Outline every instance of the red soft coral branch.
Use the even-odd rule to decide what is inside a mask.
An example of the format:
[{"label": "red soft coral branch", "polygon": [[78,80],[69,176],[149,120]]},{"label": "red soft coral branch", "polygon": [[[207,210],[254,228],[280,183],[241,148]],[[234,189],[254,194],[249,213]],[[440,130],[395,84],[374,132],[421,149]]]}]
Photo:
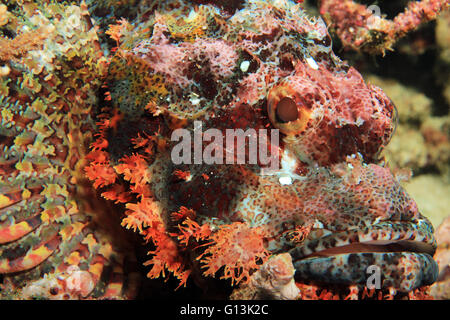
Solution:
[{"label": "red soft coral branch", "polygon": [[190,272],[189,270],[186,270],[182,255],[180,253],[176,243],[168,234],[161,216],[160,206],[158,202],[150,198],[143,197],[139,203],[127,203],[125,208],[130,209],[126,212],[127,216],[122,220],[122,225],[128,229],[131,228],[135,231],[138,230],[142,234],[147,242],[151,241],[155,244],[156,249],[147,253],[153,257],[143,265],[152,266],[147,275],[150,278],[157,278],[161,276],[165,277],[165,269],[174,274],[180,281],[180,286],[185,284]]},{"label": "red soft coral branch", "polygon": [[91,149],[94,151],[100,150],[104,150],[108,147],[108,143],[107,139],[106,139],[101,135],[96,135],[99,136],[98,139],[91,143]]},{"label": "red soft coral branch", "polygon": [[194,238],[198,242],[207,239],[211,234],[211,230],[208,224],[204,224],[200,226],[197,222],[194,221],[189,218],[187,218],[182,224],[178,226],[181,233],[178,235],[178,239],[182,245],[188,246],[190,238]]},{"label": "red soft coral branch", "polygon": [[185,285],[191,270],[186,270],[185,266],[180,254],[176,243],[168,236],[164,233],[160,233],[158,237],[153,241],[157,246],[156,250],[147,252],[152,255],[152,258],[144,263],[145,266],[153,266],[146,276],[152,279],[157,278],[161,276],[165,277],[165,271],[166,269],[179,279],[180,283],[178,287]]},{"label": "red soft coral branch", "polygon": [[120,44],[120,40],[121,38],[127,30],[129,30],[131,26],[125,18],[123,18],[119,20],[118,19],[117,24],[113,24],[109,25],[109,28],[105,33],[109,35],[112,39],[116,41],[118,47]]},{"label": "red soft coral branch", "polygon": [[126,192],[124,187],[123,186],[119,184],[114,184],[109,190],[102,193],[101,192],[101,196],[108,200],[114,201],[116,204],[119,203],[125,203],[130,202],[131,198],[128,192]]},{"label": "red soft coral branch", "polygon": [[173,212],[172,215],[172,219],[175,220],[183,220],[188,218],[190,219],[194,219],[196,215],[195,211],[192,209],[186,208],[188,207],[181,206],[178,212]]},{"label": "red soft coral branch", "polygon": [[430,21],[436,18],[440,12],[449,8],[450,4],[449,0],[424,0],[420,1],[416,1],[408,3],[407,9],[394,18],[394,27],[396,36],[400,37],[413,30],[417,28],[421,24],[425,22]]},{"label": "red soft coral branch", "polygon": [[173,173],[178,179],[188,181],[191,177],[190,171],[184,171],[176,169]]},{"label": "red soft coral branch", "polygon": [[144,227],[149,227],[154,229],[163,228],[163,222],[160,215],[160,209],[157,201],[150,198],[143,197],[140,202],[136,203],[127,203],[126,206],[127,209],[126,214],[127,215],[122,222],[122,226],[125,226],[127,229],[132,228],[135,232],[136,228],[142,233]]},{"label": "red soft coral branch", "polygon": [[246,223],[238,222],[231,223],[233,224],[220,226],[218,230],[210,237],[211,241],[211,245],[206,249],[204,253],[197,258],[203,264],[203,268],[205,268],[204,275],[209,276],[214,275],[220,268],[224,267],[224,274],[221,279],[231,278],[232,282],[237,284],[242,281],[246,283],[249,281],[250,274],[266,261],[270,253],[265,249],[263,239],[264,234],[261,228],[250,228]]},{"label": "red soft coral branch", "polygon": [[94,181],[94,187],[97,188],[106,186],[111,184],[116,181],[117,176],[115,172],[108,164],[102,163],[96,163],[94,162],[89,165],[85,167],[86,176],[92,181]]},{"label": "red soft coral branch", "polygon": [[141,155],[137,154],[133,154],[132,156],[126,156],[121,159],[123,161],[118,165],[114,166],[115,171],[119,174],[124,174],[124,179],[135,185],[137,187],[142,187],[150,181],[150,173],[148,169],[148,164],[145,159]]}]

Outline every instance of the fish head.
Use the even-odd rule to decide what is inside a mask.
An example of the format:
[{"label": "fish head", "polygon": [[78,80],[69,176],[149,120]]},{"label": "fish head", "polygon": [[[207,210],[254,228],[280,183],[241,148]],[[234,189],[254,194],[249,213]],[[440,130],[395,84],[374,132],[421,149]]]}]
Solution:
[{"label": "fish head", "polygon": [[330,37],[322,20],[308,18],[298,5],[288,1],[248,1],[243,8],[228,16],[222,16],[213,6],[200,6],[187,14],[184,9],[170,7],[160,8],[154,19],[139,26],[122,26],[121,43],[110,63],[107,81],[109,111],[100,115],[99,133],[93,145],[87,172],[105,198],[126,204],[124,226],[137,230],[157,246],[148,265],[154,265],[149,277],[158,277],[165,266],[184,282],[193,264],[185,261],[187,256],[201,264],[205,275],[213,275],[224,267],[224,276],[237,282],[246,279],[271,255],[289,252],[293,258],[297,281],[315,281],[327,284],[365,284],[370,270],[379,268],[383,286],[409,291],[436,281],[437,267],[432,257],[436,246],[431,223],[420,213],[414,200],[404,191],[397,178],[380,159],[380,153],[396,130],[396,107],[380,88],[366,83],[358,72],[334,55]]}]

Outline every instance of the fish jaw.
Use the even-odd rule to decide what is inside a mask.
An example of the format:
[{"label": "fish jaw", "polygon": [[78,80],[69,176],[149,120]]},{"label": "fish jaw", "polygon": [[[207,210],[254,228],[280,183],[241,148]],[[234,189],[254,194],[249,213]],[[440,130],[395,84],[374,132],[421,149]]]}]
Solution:
[{"label": "fish jaw", "polygon": [[[222,218],[228,221],[245,221],[250,226],[263,229],[268,250],[273,254],[287,252],[291,254],[296,272],[295,279],[300,282],[311,281],[320,283],[345,285],[366,284],[371,275],[370,270],[377,267],[380,273],[380,288],[393,288],[402,292],[407,292],[433,283],[437,277],[437,264],[432,258],[436,248],[433,226],[427,218],[421,215],[414,200],[410,198],[388,168],[372,164],[368,165],[355,157],[329,168],[310,169],[308,174],[301,176],[292,176],[292,185],[283,185],[276,174],[272,176],[259,176],[255,174],[240,186],[241,191],[235,191],[232,203],[228,209],[230,215]],[[215,225],[211,220],[205,219],[211,225]],[[228,181],[234,181],[230,174]]]},{"label": "fish jaw", "polygon": [[321,238],[305,241],[302,245],[289,251],[293,258],[296,271],[296,280],[301,281],[313,281],[345,285],[351,285],[355,284],[370,285],[371,281],[371,276],[378,272],[378,289],[385,288],[393,288],[402,292],[408,292],[423,286],[430,285],[436,281],[438,274],[438,266],[432,257],[436,249],[436,242],[433,235],[433,228],[428,219],[424,218],[415,222],[383,222],[366,228],[331,234]]},{"label": "fish jaw", "polygon": [[[429,285],[436,281],[438,273],[437,263],[432,258],[436,249],[436,241],[434,237],[434,229],[430,221],[420,214],[416,204],[403,189],[388,168],[381,167],[373,164],[369,165],[359,164],[353,158],[346,164],[352,168],[345,173],[340,172],[339,164],[332,169],[341,179],[333,181],[336,177],[322,183],[329,186],[316,191],[322,193],[326,190],[336,190],[322,198],[332,213],[316,219],[309,235],[302,243],[289,251],[292,256],[296,270],[296,279],[345,285],[367,284],[373,270],[378,270],[380,279],[379,288],[394,288],[405,293],[420,287]],[[335,206],[329,205],[336,202]]]},{"label": "fish jaw", "polygon": [[[393,288],[401,292],[407,292],[433,283],[437,276],[437,263],[432,259],[436,246],[433,226],[419,211],[416,204],[404,190],[388,168],[372,164],[366,164],[356,157],[349,157],[347,161],[327,168],[310,168],[308,174],[291,174],[292,184],[283,184],[279,177],[290,172],[286,170],[269,176],[258,175],[255,171],[229,166],[221,169],[222,179],[211,178],[207,180],[196,178],[201,175],[198,167],[192,166],[189,171],[192,175],[191,180],[176,184],[171,193],[178,204],[195,209],[198,221],[209,226],[212,231],[225,223],[245,222],[250,228],[257,228],[263,234],[266,247],[271,254],[287,252],[291,255],[296,270],[295,277],[298,282],[312,282],[333,285],[343,285],[366,284],[371,275],[370,270],[379,270],[381,288]],[[197,205],[186,200],[188,193],[188,189],[192,199],[202,199],[202,203]],[[224,203],[223,199],[228,199],[224,210],[215,209]],[[214,190],[210,195],[207,190]]]},{"label": "fish jaw", "polygon": [[[296,270],[296,281],[306,280],[332,284],[344,285],[348,286],[356,284],[371,286],[376,289],[380,289],[393,288],[401,292],[409,292],[421,287],[430,285],[437,280],[438,268],[436,261],[430,255],[425,253],[405,252],[390,252],[386,253],[353,253],[343,254],[327,257],[321,257],[302,260],[295,262],[294,266]],[[370,279],[376,272],[373,266],[380,269],[379,286]]]}]

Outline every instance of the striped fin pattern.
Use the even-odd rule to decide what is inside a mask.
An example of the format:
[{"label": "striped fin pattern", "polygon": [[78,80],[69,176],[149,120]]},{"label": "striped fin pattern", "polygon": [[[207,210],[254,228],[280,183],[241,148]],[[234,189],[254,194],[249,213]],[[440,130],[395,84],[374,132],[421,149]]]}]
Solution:
[{"label": "striped fin pattern", "polygon": [[[37,298],[75,299],[82,298],[129,298],[132,293],[132,284],[123,284],[133,276],[124,276],[123,265],[124,258],[107,232],[101,230],[87,198],[95,198],[95,194],[84,180],[82,170],[85,163],[84,157],[89,146],[95,126],[90,113],[97,99],[96,92],[106,71],[106,58],[102,55],[95,31],[85,7],[59,3],[43,3],[39,2],[26,2],[9,14],[9,19],[6,28],[22,40],[29,34],[32,46],[20,56],[12,56],[5,64],[6,75],[0,76],[0,298],[26,299]],[[37,29],[41,34],[40,44],[31,36]],[[14,47],[14,39],[9,39],[10,44]]]}]

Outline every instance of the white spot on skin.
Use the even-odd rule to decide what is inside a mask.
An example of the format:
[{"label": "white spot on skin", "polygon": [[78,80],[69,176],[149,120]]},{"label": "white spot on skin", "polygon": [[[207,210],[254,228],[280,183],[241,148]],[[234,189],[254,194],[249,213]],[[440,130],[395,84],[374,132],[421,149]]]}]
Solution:
[{"label": "white spot on skin", "polygon": [[5,65],[4,66],[0,66],[0,76],[7,76],[9,74],[10,70],[9,66]]},{"label": "white spot on skin", "polygon": [[308,64],[312,69],[317,70],[319,69],[319,67],[317,63],[312,57],[308,57],[307,59],[306,57],[306,61]]},{"label": "white spot on skin", "polygon": [[191,93],[190,96],[190,101],[192,105],[198,105],[200,102],[201,101],[199,97],[196,93]]},{"label": "white spot on skin", "polygon": [[243,72],[247,72],[250,65],[250,62],[248,61],[242,61],[242,63],[240,65],[240,70]]},{"label": "white spot on skin", "polygon": [[193,9],[192,9],[189,14],[187,18],[187,21],[194,21],[197,17],[198,16],[197,12]]},{"label": "white spot on skin", "polygon": [[281,159],[281,170],[275,174],[280,178],[278,178],[280,185],[288,185],[292,184],[294,179],[300,180],[300,179],[304,178],[295,173],[298,164],[298,160],[296,156],[291,152],[286,148],[283,152]]},{"label": "white spot on skin", "polygon": [[281,185],[291,185],[292,183],[292,178],[288,175],[283,175],[279,177],[279,181]]},{"label": "white spot on skin", "polygon": [[297,165],[297,160],[293,154],[286,149],[283,152],[283,154],[281,160],[281,166],[283,170],[283,171],[292,172],[294,171]]},{"label": "white spot on skin", "polygon": [[381,217],[377,217],[374,221],[373,224],[375,225],[381,222],[382,221]]},{"label": "white spot on skin", "polygon": [[356,123],[357,126],[362,126],[363,125],[365,121],[360,117],[358,117]]},{"label": "white spot on skin", "polygon": [[324,227],[323,223],[316,219],[314,222],[314,223],[312,227],[316,229],[323,229]]},{"label": "white spot on skin", "polygon": [[200,103],[200,99],[196,98],[192,99],[191,100],[192,105],[198,105]]}]

